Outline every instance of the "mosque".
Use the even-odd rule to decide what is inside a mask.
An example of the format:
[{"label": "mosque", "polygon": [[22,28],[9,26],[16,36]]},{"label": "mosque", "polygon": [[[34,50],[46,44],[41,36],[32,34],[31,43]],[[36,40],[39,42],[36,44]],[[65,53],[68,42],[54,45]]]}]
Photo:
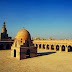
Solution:
[{"label": "mosque", "polygon": [[2,33],[0,35],[0,50],[3,49],[11,49],[11,57],[14,57],[20,60],[23,59],[29,58],[32,57],[36,57],[37,55],[37,47],[39,49],[52,50],[62,52],[63,51],[67,52],[71,52],[72,50],[72,40],[55,40],[50,37],[49,40],[44,39],[40,39],[40,37],[38,37],[34,40],[31,40],[31,37],[29,32],[25,29],[24,28],[18,32],[14,40],[13,41],[11,37],[8,37],[7,31],[5,25],[5,21],[3,24]]}]

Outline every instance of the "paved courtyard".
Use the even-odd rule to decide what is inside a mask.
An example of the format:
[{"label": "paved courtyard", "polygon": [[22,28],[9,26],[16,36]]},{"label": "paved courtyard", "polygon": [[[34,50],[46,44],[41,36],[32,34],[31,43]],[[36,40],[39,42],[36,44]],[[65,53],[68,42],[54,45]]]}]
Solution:
[{"label": "paved courtyard", "polygon": [[14,59],[16,58],[12,58],[10,57],[11,53],[10,55],[10,50],[0,50],[0,72],[72,72],[72,52],[67,53],[65,52],[56,52],[56,53],[52,51],[44,50],[39,49],[38,52],[38,57],[31,58],[20,60]]}]

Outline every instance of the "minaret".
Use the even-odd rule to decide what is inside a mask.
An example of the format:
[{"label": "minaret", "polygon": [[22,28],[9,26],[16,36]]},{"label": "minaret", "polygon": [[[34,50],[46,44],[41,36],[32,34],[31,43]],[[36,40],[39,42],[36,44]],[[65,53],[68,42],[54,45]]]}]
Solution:
[{"label": "minaret", "polygon": [[5,23],[4,21],[2,29],[2,33],[7,33],[7,31],[5,27]]}]

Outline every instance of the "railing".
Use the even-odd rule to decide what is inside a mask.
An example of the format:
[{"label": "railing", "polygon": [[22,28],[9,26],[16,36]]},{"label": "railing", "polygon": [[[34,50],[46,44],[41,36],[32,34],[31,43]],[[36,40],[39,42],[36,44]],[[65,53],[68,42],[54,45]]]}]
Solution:
[{"label": "railing", "polygon": [[33,43],[72,43],[72,40],[34,40]]}]

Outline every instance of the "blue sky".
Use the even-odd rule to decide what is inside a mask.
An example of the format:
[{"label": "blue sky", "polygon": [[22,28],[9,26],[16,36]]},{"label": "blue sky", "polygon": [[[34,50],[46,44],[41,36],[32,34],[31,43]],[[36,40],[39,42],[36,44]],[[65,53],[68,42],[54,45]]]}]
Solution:
[{"label": "blue sky", "polygon": [[23,29],[23,27],[29,31],[31,35],[31,37],[36,38],[34,37],[39,37],[49,39],[47,38],[52,37],[54,39],[72,39],[72,1],[70,0],[0,0],[0,33],[1,31],[4,20],[6,23],[6,27],[8,31],[9,36],[12,36],[14,38],[18,32],[19,30]]}]

